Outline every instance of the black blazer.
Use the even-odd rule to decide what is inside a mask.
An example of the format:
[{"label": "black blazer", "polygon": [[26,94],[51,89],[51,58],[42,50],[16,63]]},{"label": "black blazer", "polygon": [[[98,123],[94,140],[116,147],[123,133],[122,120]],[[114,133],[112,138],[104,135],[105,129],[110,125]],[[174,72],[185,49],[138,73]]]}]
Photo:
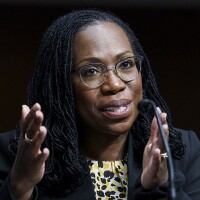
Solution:
[{"label": "black blazer", "polygon": [[[181,130],[183,142],[186,146],[186,152],[182,159],[178,160],[174,160],[175,178],[175,183],[177,191],[177,200],[200,200],[200,143],[197,137],[194,132]],[[142,188],[140,182],[140,177],[142,172],[142,168],[141,164],[137,163],[134,158],[135,158],[134,154],[136,153],[133,148],[133,140],[131,136],[129,136],[128,155],[128,167],[129,171],[128,178],[128,200],[150,200],[163,199],[167,198],[167,184],[163,185],[163,186],[150,191],[147,191]],[[9,173],[11,169],[13,162],[10,154],[8,150],[8,145],[10,140],[14,133],[14,131],[0,134],[0,200],[14,200],[10,192],[9,187]],[[95,197],[94,190],[90,176],[88,175],[85,179],[83,184],[75,191],[67,196],[59,197],[52,197],[43,194],[40,188],[36,186],[32,199],[36,200],[48,200],[52,199],[59,200],[96,200]],[[88,171],[89,173],[89,169],[87,166]]]}]

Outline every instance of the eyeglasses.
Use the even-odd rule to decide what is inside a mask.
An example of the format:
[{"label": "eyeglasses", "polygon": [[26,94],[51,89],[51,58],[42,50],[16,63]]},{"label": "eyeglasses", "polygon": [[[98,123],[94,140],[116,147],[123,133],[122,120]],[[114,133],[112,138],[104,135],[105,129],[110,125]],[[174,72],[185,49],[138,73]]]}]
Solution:
[{"label": "eyeglasses", "polygon": [[138,76],[141,71],[141,65],[143,57],[141,56],[130,56],[132,57],[127,57],[119,60],[115,65],[114,69],[110,67],[110,68],[105,65],[101,63],[95,63],[87,64],[82,66],[76,70],[72,70],[71,72],[77,72],[79,75],[83,83],[87,86],[92,88],[96,88],[103,84],[103,83],[106,79],[110,70],[113,70],[116,76],[125,82],[129,82],[135,80]]}]

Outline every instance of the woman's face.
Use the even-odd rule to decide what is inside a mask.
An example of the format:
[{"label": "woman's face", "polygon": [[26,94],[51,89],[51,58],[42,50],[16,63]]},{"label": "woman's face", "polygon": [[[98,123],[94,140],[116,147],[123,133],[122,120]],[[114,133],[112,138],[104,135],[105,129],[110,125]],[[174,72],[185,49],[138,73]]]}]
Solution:
[{"label": "woman's face", "polygon": [[[114,72],[111,70],[102,85],[96,88],[91,88],[85,85],[84,84],[77,73],[73,73],[72,77],[73,83],[73,87],[75,98],[75,103],[79,118],[84,126],[84,133],[101,134],[106,134],[119,135],[128,132],[136,118],[138,114],[137,105],[142,98],[142,82],[140,73],[136,79],[130,82],[126,83],[116,76]],[[100,23],[86,27],[84,30],[80,31],[75,35],[73,47],[73,69],[77,69],[83,65],[93,63],[102,63],[112,69],[120,59],[134,55],[131,45],[124,31],[119,26],[114,23],[108,22],[100,22]]]}]

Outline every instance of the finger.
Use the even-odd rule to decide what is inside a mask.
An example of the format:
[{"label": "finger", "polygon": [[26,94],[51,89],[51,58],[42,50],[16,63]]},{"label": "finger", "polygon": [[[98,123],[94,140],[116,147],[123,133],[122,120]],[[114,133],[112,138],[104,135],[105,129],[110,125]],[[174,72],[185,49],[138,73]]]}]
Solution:
[{"label": "finger", "polygon": [[42,126],[41,126],[39,131],[36,136],[33,142],[29,143],[29,145],[30,153],[29,151],[30,156],[36,157],[37,155],[41,153],[40,149],[42,144],[43,143],[45,139],[47,134],[47,130],[46,127]]},{"label": "finger", "polygon": [[170,138],[169,137],[169,128],[168,124],[163,124],[163,129],[165,133],[166,139]]},{"label": "finger", "polygon": [[169,131],[168,130],[167,117],[167,113],[162,112],[158,106],[157,109],[157,110],[160,115],[160,117],[163,129],[167,137]]},{"label": "finger", "polygon": [[160,108],[161,107],[157,107],[157,110],[160,115],[162,112]]},{"label": "finger", "polygon": [[161,166],[162,164],[166,169],[167,165],[166,167],[167,162],[166,164],[166,159],[163,159],[161,156],[161,150],[159,148],[155,148],[157,149],[154,149],[153,155],[153,159],[152,166],[153,164],[154,168],[157,168],[157,171]]},{"label": "finger", "polygon": [[42,143],[43,143],[45,139],[47,134],[47,130],[45,126],[41,126],[39,132],[35,141],[35,145],[38,147],[40,147]]},{"label": "finger", "polygon": [[159,148],[155,148],[153,151],[153,162],[155,166],[159,167],[160,158],[160,154],[161,150]]},{"label": "finger", "polygon": [[159,169],[160,161],[159,162],[160,156],[160,149],[158,148],[154,148],[153,150],[152,148],[151,154],[148,159],[147,159],[149,163],[148,162],[150,172],[152,173],[150,174],[156,174]]},{"label": "finger", "polygon": [[149,143],[147,146],[147,154],[148,152],[149,156],[152,150],[152,143]]},{"label": "finger", "polygon": [[167,114],[165,113],[161,113],[160,116],[162,124],[166,124],[167,122]]},{"label": "finger", "polygon": [[31,122],[27,128],[26,133],[28,138],[33,139],[33,141],[39,132],[41,124],[42,126],[43,119],[44,117],[42,112],[40,111],[36,111],[34,116]]},{"label": "finger", "polygon": [[157,138],[158,126],[156,117],[154,117],[151,124],[151,130],[149,143],[150,141],[151,143],[156,136]]},{"label": "finger", "polygon": [[[157,120],[155,116],[154,117],[152,121],[151,128],[151,132],[150,137],[154,138],[155,136],[156,138],[159,130]],[[157,111],[159,115],[160,114],[161,116],[162,113],[159,107],[157,107]]]},{"label": "finger", "polygon": [[25,122],[24,124],[24,122],[27,115],[30,111],[30,108],[26,105],[22,105],[21,117],[20,128],[21,129],[20,134],[20,138],[24,138],[24,133],[23,132]]},{"label": "finger", "polygon": [[43,165],[49,156],[50,152],[48,148],[44,148],[41,152],[37,157],[35,160],[36,164],[37,162],[38,168],[39,168]]},{"label": "finger", "polygon": [[30,108],[26,105],[22,105],[22,114],[21,119],[22,117],[22,121],[23,123],[27,115],[30,111]]},{"label": "finger", "polygon": [[42,110],[41,109],[41,108],[40,104],[36,103],[36,105],[35,103],[31,109],[30,110],[28,106],[24,105],[23,107],[24,109],[22,113],[23,130],[23,133],[25,133],[29,125],[35,116],[36,111]]},{"label": "finger", "polygon": [[[162,153],[165,153],[165,149],[163,141],[161,134],[158,135],[157,143],[157,147],[160,148]],[[169,129],[168,124],[163,124],[162,127],[165,135],[164,136],[168,141],[169,135]]]},{"label": "finger", "polygon": [[[152,122],[151,131],[150,140],[149,138],[148,144],[151,143],[152,143],[152,149],[158,148],[161,149],[162,152],[165,152],[165,150],[163,142],[162,136],[158,127],[157,120],[153,120]],[[162,127],[164,131],[166,139],[168,139],[169,135],[169,133],[168,124],[163,124]]]},{"label": "finger", "polygon": [[[153,145],[153,149],[157,148],[157,147],[161,149],[162,151],[164,150],[162,138],[158,125],[158,123],[156,117],[154,117],[152,121],[151,128],[150,138],[148,142],[148,144],[152,143]],[[157,107],[157,111],[160,116],[163,130],[164,130],[165,135],[168,140],[169,135],[169,131],[167,121],[167,115],[166,113],[162,113],[162,112],[159,107]]]},{"label": "finger", "polygon": [[162,173],[161,171],[163,171],[164,175],[165,174],[167,173],[164,173],[165,170],[166,172],[167,168],[167,163],[166,159],[161,158],[161,150],[159,148],[155,148],[157,149],[154,149],[152,161],[152,169],[154,169],[154,172],[158,172],[158,170]]}]

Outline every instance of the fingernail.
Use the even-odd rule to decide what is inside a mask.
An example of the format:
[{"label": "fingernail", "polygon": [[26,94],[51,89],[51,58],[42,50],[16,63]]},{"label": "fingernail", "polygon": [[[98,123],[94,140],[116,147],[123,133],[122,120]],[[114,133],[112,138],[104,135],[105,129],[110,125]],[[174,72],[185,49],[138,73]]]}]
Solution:
[{"label": "fingernail", "polygon": [[149,149],[150,151],[152,147],[152,143],[150,143],[148,147]]},{"label": "fingernail", "polygon": [[46,131],[46,129],[44,126],[40,126],[40,130],[39,128],[40,133],[41,133]]},{"label": "fingernail", "polygon": [[36,111],[35,114],[36,117],[39,117],[40,115],[40,111]]},{"label": "fingernail", "polygon": [[168,129],[168,124],[163,124],[163,128],[166,132]]},{"label": "fingernail", "polygon": [[162,113],[160,108],[158,107],[157,106],[157,110],[160,115]]},{"label": "fingernail", "polygon": [[167,117],[167,113],[163,113],[165,120]]}]

